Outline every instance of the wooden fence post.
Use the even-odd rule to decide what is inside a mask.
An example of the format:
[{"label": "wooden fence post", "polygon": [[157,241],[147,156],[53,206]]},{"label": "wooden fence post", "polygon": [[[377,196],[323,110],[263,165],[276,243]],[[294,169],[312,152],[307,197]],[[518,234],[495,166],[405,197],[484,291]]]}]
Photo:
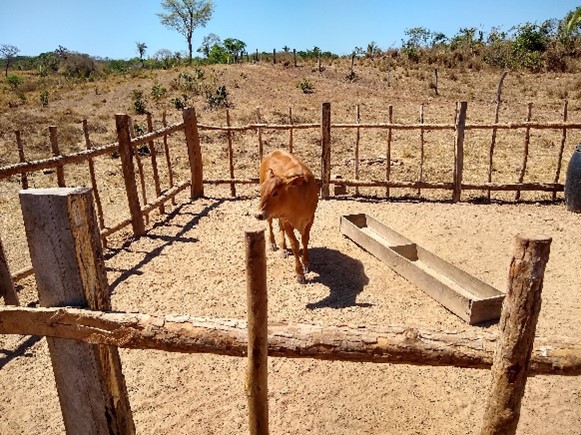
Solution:
[{"label": "wooden fence post", "polygon": [[[61,155],[58,143],[57,132],[57,126],[49,126],[49,133],[52,152],[53,156],[57,157]],[[65,179],[64,174],[64,169],[62,164],[59,164],[56,169],[57,177],[57,182],[59,187],[66,187]]]},{"label": "wooden fence post", "polygon": [[246,392],[248,400],[249,418],[249,433],[253,435],[268,434],[268,346],[266,262],[264,229],[250,229],[245,231],[248,321],[248,364],[246,378]]},{"label": "wooden fence post", "polygon": [[[26,233],[37,284],[40,302],[43,307],[78,306],[103,311],[110,311],[109,289],[91,191],[89,188],[26,189],[19,192]],[[81,342],[47,337],[66,432],[70,434],[135,434],[135,428],[117,348],[105,345],[94,345]]]},{"label": "wooden fence post", "polygon": [[135,171],[133,161],[133,148],[131,143],[130,124],[130,116],[122,114],[115,114],[116,126],[119,145],[119,153],[121,158],[124,181],[126,189],[133,230],[135,236],[142,236],[145,232],[145,228],[144,219],[141,210],[135,178]]},{"label": "wooden fence post", "polygon": [[0,239],[0,297],[4,297],[5,305],[19,305],[18,295],[17,294],[4,251],[2,242]]},{"label": "wooden fence post", "polygon": [[[525,140],[523,154],[523,159],[522,164],[520,170],[518,183],[523,183],[527,167],[530,139],[530,127],[527,126],[525,132]],[[533,103],[529,102],[527,106],[527,117],[526,122],[531,122],[532,112],[532,107]],[[521,192],[518,188],[515,194],[515,201],[519,201]]]},{"label": "wooden fence post", "polygon": [[[156,194],[156,198],[159,198],[161,195],[161,190],[159,174],[157,160],[157,152],[155,148],[155,144],[153,140],[148,143],[150,152],[154,182]],[[154,131],[153,126],[152,116],[151,112],[147,112],[147,119],[148,133],[152,133]],[[159,209],[160,214],[165,214],[165,208],[163,204],[160,204]]]},{"label": "wooden fence post", "polygon": [[543,236],[529,237],[519,234],[516,238],[515,252],[510,266],[508,291],[504,300],[499,326],[499,338],[496,345],[492,369],[492,385],[484,417],[481,435],[502,434],[515,434],[519,419],[521,402],[524,393],[538,317],[541,305],[541,296],[545,267],[549,257],[551,238]]},{"label": "wooden fence post", "polygon": [[183,110],[183,116],[188,153],[191,175],[191,199],[195,199],[204,195],[203,180],[203,167],[201,150],[198,129],[197,118],[195,110],[192,106]]},{"label": "wooden fence post", "polygon": [[322,104],[321,127],[321,142],[322,150],[321,173],[321,194],[322,198],[328,198],[330,193],[331,165],[331,106],[328,102]]},{"label": "wooden fence post", "polygon": [[455,134],[455,148],[454,159],[455,157],[453,188],[453,194],[452,201],[456,202],[460,201],[461,195],[461,188],[463,173],[464,138],[465,134],[465,129],[467,109],[467,102],[460,102],[458,115],[456,119]]},{"label": "wooden fence post", "polygon": [[[229,169],[230,177],[233,181],[234,177],[234,161],[233,150],[232,137],[232,133],[230,129],[227,130],[228,147]],[[230,184],[231,196],[236,198],[236,187],[235,182],[232,181]],[[230,120],[230,114],[228,108],[226,111],[226,122],[228,127],[232,126],[231,125]]]},{"label": "wooden fence post", "polygon": [[[19,161],[22,163],[26,162],[26,160],[24,150],[24,146],[21,140],[21,135],[19,130],[15,131],[15,132],[17,144],[19,155]],[[27,174],[26,172],[22,172],[21,175],[22,189],[28,189],[29,187],[28,179]]]},{"label": "wooden fence post", "polygon": [[[385,177],[386,181],[390,181],[391,163],[391,155],[392,133],[392,129],[390,126],[388,129],[386,149],[386,172]],[[393,106],[389,104],[388,109],[388,123],[391,124],[393,123]],[[386,186],[386,197],[390,197],[390,188]]]}]

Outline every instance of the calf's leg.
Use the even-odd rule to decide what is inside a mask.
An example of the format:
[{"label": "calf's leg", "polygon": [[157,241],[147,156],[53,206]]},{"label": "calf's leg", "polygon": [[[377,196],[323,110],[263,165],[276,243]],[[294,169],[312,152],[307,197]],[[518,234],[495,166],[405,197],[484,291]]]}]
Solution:
[{"label": "calf's leg", "polygon": [[293,227],[289,224],[285,223],[284,227],[286,235],[287,235],[290,241],[295,261],[295,269],[297,282],[301,283],[301,284],[305,283],[305,280],[303,268],[301,261],[299,257],[299,243],[294,233]]}]

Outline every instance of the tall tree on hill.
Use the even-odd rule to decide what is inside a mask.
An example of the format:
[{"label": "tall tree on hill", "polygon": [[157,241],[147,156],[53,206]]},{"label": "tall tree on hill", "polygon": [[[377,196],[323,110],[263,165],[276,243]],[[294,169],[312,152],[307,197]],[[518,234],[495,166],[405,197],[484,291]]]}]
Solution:
[{"label": "tall tree on hill", "polygon": [[0,44],[0,58],[5,58],[5,76],[8,77],[8,69],[12,61],[20,51],[17,47],[12,45],[6,44]]},{"label": "tall tree on hill", "polygon": [[188,45],[188,50],[189,62],[191,65],[192,59],[192,39],[194,30],[198,27],[205,27],[212,15],[214,8],[213,0],[163,0],[161,6],[168,13],[163,13],[157,14],[160,18],[161,23],[165,26],[176,30],[185,37]]},{"label": "tall tree on hill", "polygon": [[147,46],[145,43],[141,42],[136,42],[137,50],[138,51],[142,67],[143,69],[144,67],[144,57],[147,47]]}]

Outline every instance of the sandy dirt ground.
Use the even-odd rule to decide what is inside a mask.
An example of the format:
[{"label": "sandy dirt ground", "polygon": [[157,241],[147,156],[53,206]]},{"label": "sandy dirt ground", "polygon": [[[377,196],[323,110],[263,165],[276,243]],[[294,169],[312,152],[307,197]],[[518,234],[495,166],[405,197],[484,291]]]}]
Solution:
[{"label": "sandy dirt ground", "polygon": [[[336,198],[319,202],[311,242],[311,269],[303,286],[295,281],[292,257],[284,258],[278,252],[267,252],[267,276],[270,320],[332,325],[404,325],[456,331],[496,331],[498,325],[470,326],[341,234],[338,228],[341,214],[366,213],[439,256],[504,292],[517,233],[550,235],[553,239],[545,279],[537,335],[581,337],[581,281],[578,267],[581,242],[581,215],[567,212],[562,204],[453,204],[442,202],[384,201]],[[489,371],[457,368],[269,358],[269,413],[271,434],[478,434],[480,429],[490,381]],[[190,203],[186,197],[178,197],[178,205],[162,217],[155,217],[146,236],[133,240],[119,236],[105,253],[114,310],[161,314],[177,313],[240,319],[246,319],[246,301],[244,229],[257,224],[253,217],[257,198],[232,200],[210,195]],[[120,349],[120,354],[138,434],[248,434],[247,407],[244,384],[246,362],[243,358]],[[63,434],[64,429],[46,341],[33,337],[1,336],[0,341],[0,434]],[[528,380],[517,434],[548,435],[581,433],[581,377],[537,376]],[[21,300],[34,303],[35,298],[32,282],[21,290]]]}]

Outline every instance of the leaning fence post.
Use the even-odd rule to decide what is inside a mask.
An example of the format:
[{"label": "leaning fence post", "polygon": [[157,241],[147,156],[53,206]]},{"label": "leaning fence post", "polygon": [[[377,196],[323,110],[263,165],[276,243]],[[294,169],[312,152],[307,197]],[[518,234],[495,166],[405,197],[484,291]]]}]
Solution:
[{"label": "leaning fence post", "polygon": [[331,165],[331,108],[330,103],[322,103],[321,132],[322,160],[321,161],[321,198],[328,198],[330,193]]},{"label": "leaning fence post", "polygon": [[248,363],[246,381],[246,392],[248,400],[249,418],[249,433],[253,435],[268,434],[268,348],[266,269],[266,262],[264,229],[250,229],[245,231],[246,254],[247,296],[248,318]]},{"label": "leaning fence post", "polygon": [[122,114],[115,114],[116,124],[119,146],[119,152],[122,164],[123,176],[126,189],[133,230],[135,236],[142,236],[145,232],[145,227],[143,215],[141,210],[135,177],[135,171],[133,161],[133,148],[131,143],[130,126],[130,116]]},{"label": "leaning fence post", "polygon": [[456,202],[460,201],[461,195],[461,189],[463,173],[464,138],[465,134],[465,130],[467,107],[467,102],[460,102],[458,116],[457,115],[455,130],[456,130],[455,139],[455,152],[454,157],[455,161],[454,170],[453,193],[452,201]]},{"label": "leaning fence post", "polygon": [[[36,278],[40,304],[44,307],[78,306],[103,311],[110,311],[109,288],[91,190],[86,188],[23,189],[19,194],[31,259]],[[104,345],[93,345],[79,341],[47,337],[66,432],[70,434],[135,434],[135,429],[118,351],[116,347]]]},{"label": "leaning fence post", "polygon": [[188,153],[191,176],[191,200],[204,195],[203,182],[203,168],[201,151],[196,113],[193,107],[183,109],[183,116]]},{"label": "leaning fence post", "polygon": [[6,305],[14,305],[18,306],[19,302],[18,297],[10,271],[8,265],[1,239],[0,242],[0,297],[4,297]]},{"label": "leaning fence post", "polygon": [[515,434],[519,419],[521,402],[524,393],[538,317],[541,305],[541,296],[545,267],[549,257],[551,237],[527,237],[519,234],[516,238],[515,252],[510,266],[508,291],[503,302],[502,312],[499,324],[499,337],[495,350],[492,369],[492,385],[484,417],[481,435],[502,434]]}]

